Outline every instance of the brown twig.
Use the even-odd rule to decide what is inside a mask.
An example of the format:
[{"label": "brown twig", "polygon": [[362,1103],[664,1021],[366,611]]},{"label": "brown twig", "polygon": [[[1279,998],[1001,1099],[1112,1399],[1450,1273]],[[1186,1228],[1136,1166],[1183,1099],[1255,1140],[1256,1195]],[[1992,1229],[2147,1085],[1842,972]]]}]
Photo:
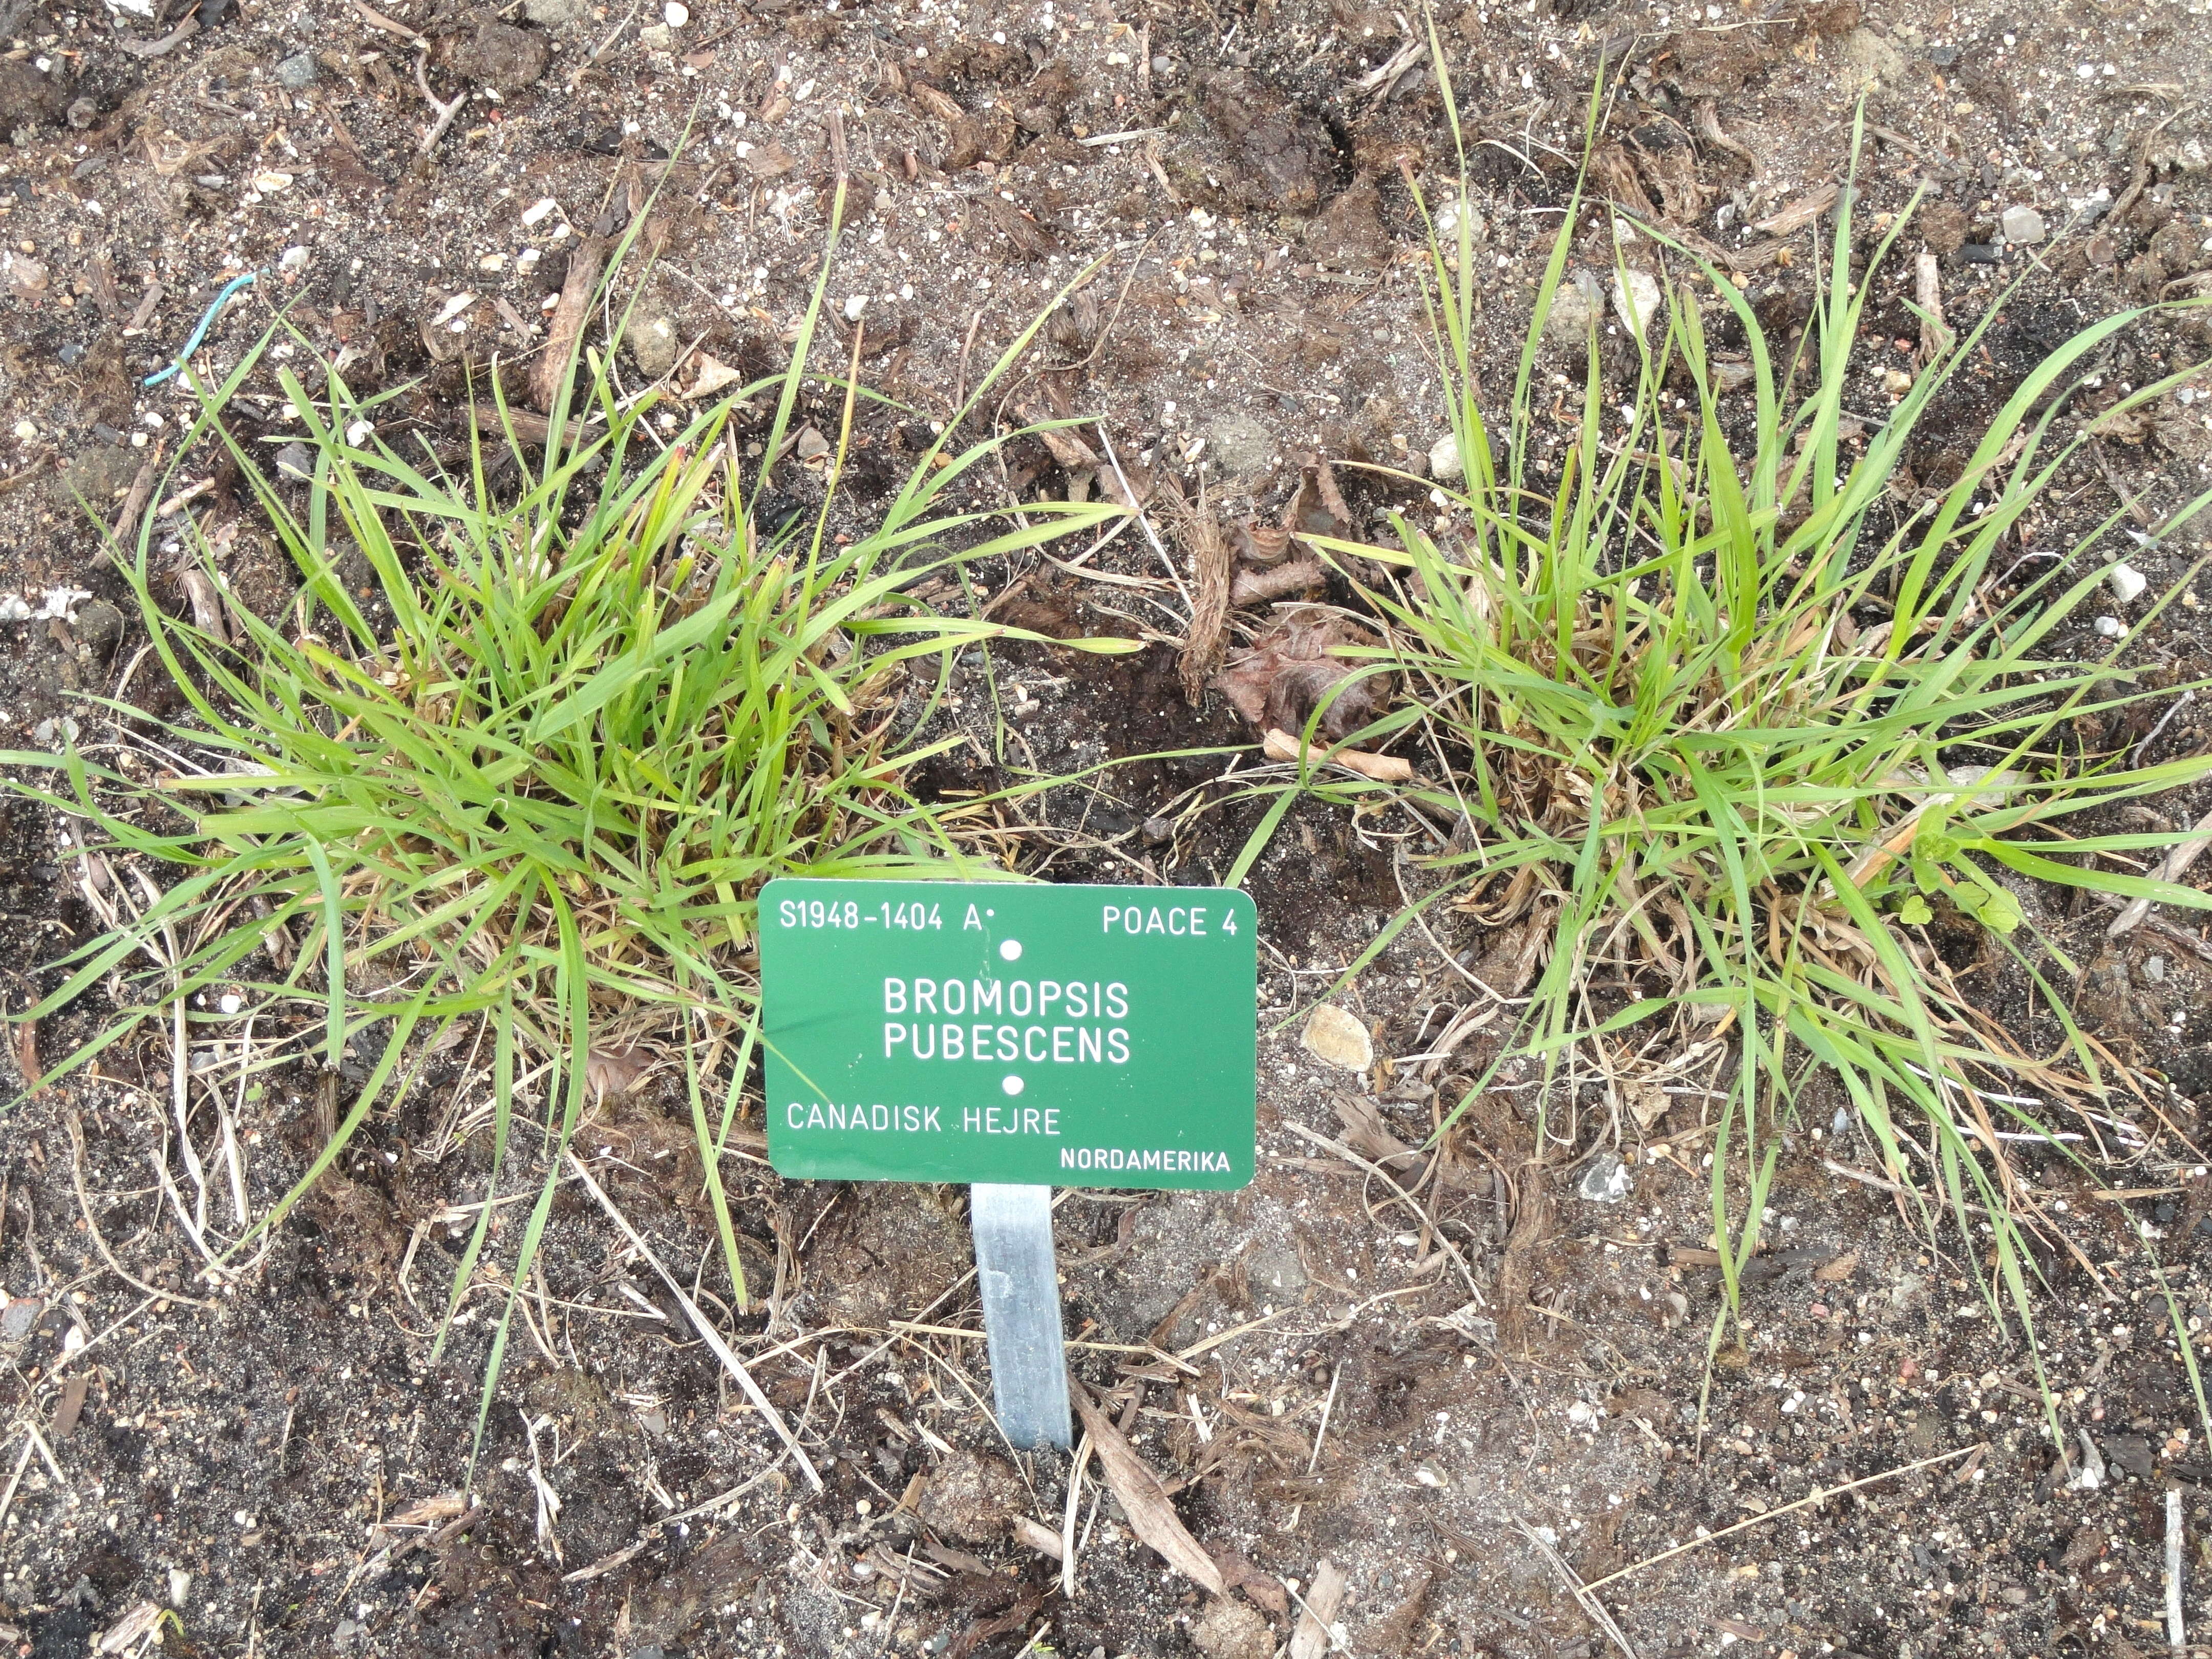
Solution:
[{"label": "brown twig", "polygon": [[1337,765],[1377,782],[1409,782],[1413,777],[1412,763],[1400,757],[1374,755],[1362,750],[1306,746],[1289,733],[1272,728],[1263,735],[1262,751],[1272,761]]},{"label": "brown twig", "polygon": [[420,143],[419,155],[428,158],[467,100],[468,92],[465,86],[449,103],[441,103],[429,87],[426,73],[428,54],[426,51],[418,56],[415,66],[415,76],[418,87],[437,117],[434,125]]},{"label": "brown twig", "polygon": [[540,409],[550,412],[573,367],[571,361],[609,246],[608,239],[594,234],[584,237],[572,254],[559,301],[550,321],[545,349],[532,376],[531,392]]},{"label": "brown twig", "polygon": [[1179,661],[1179,672],[1187,701],[1194,708],[1202,704],[1207,684],[1221,664],[1230,602],[1231,564],[1229,545],[1207,501],[1206,487],[1201,477],[1196,507],[1182,515],[1190,544],[1194,592],[1191,617]]}]

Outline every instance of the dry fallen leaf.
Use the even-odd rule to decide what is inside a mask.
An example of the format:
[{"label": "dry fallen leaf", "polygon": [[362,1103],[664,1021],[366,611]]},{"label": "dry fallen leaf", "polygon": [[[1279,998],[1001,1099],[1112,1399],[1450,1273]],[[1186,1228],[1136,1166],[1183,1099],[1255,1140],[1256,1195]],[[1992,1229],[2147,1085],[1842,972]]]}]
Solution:
[{"label": "dry fallen leaf", "polygon": [[1377,642],[1371,632],[1352,620],[1316,607],[1286,611],[1245,650],[1233,653],[1213,683],[1245,719],[1261,729],[1301,733],[1316,708],[1327,700],[1319,734],[1337,741],[1372,720],[1388,704],[1392,683],[1388,674],[1334,653],[1346,647],[1373,647]]},{"label": "dry fallen leaf", "polygon": [[911,92],[915,101],[936,118],[945,122],[957,121],[965,112],[955,100],[935,87],[917,80],[911,83]]},{"label": "dry fallen leaf", "polygon": [[586,1083],[596,1097],[625,1095],[649,1068],[654,1057],[649,1051],[641,1048],[603,1048],[594,1045],[587,1053],[586,1063]]},{"label": "dry fallen leaf", "polygon": [[1316,560],[1298,559],[1257,570],[1237,570],[1231,581],[1230,601],[1233,609],[1276,601],[1295,594],[1309,598],[1319,598],[1326,580],[1325,573]]},{"label": "dry fallen leaf", "polygon": [[1229,536],[1237,556],[1245,562],[1265,569],[1278,565],[1288,556],[1291,532],[1288,528],[1260,525],[1256,519],[1247,519],[1231,525]]},{"label": "dry fallen leaf", "polygon": [[1176,1569],[1216,1597],[1226,1594],[1221,1571],[1182,1523],[1159,1480],[1141,1460],[1110,1418],[1094,1405],[1079,1382],[1071,1389],[1073,1401],[1100,1460],[1109,1488],[1121,1505],[1136,1535]]},{"label": "dry fallen leaf", "polygon": [[37,1042],[37,1021],[27,1019],[18,1026],[15,1042],[17,1063],[24,1088],[27,1094],[35,1095],[40,1092],[43,1073]]},{"label": "dry fallen leaf", "polygon": [[1284,526],[1291,535],[1327,537],[1341,539],[1349,537],[1355,526],[1354,518],[1338,486],[1329,466],[1322,460],[1306,471],[1298,491],[1284,514]]},{"label": "dry fallen leaf", "polygon": [[798,159],[780,142],[772,142],[756,148],[744,158],[746,165],[756,178],[765,180],[782,176],[793,171],[799,165]]}]

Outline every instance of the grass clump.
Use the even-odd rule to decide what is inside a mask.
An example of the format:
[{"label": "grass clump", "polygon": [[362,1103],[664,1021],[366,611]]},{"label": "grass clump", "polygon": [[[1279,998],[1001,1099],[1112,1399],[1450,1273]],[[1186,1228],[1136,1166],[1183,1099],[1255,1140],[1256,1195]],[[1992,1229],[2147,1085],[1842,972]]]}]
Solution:
[{"label": "grass clump", "polygon": [[[1448,495],[1449,530],[1395,519],[1396,546],[1337,545],[1389,573],[1363,592],[1388,635],[1359,672],[1402,675],[1409,694],[1352,742],[1419,727],[1449,777],[1414,799],[1462,827],[1461,845],[1430,859],[1427,905],[1458,905],[1494,924],[1536,919],[1550,937],[1511,1054],[1540,1058],[1539,1153],[1583,1084],[1602,1084],[1618,1111],[1626,1084],[1697,1043],[1717,1058],[1712,1207],[1728,1298],[1712,1334],[1717,1352],[1759,1229],[1778,1147],[1771,1127],[1824,1078],[1846,1099],[1894,1180],[1957,1224],[1993,1312],[2008,1302],[2028,1329],[2034,1200],[2005,1156],[2003,1135],[2050,1140],[2050,1109],[2100,1091],[2109,1073],[2048,975],[2079,971],[2021,899],[2037,882],[2206,908],[2212,896],[2145,875],[2146,856],[2179,837],[2069,829],[2106,807],[2204,780],[2212,757],[2151,765],[2081,752],[2074,720],[2148,698],[2116,645],[2079,657],[2058,647],[2115,561],[2118,513],[2069,545],[2055,543],[2042,510],[2061,468],[2086,439],[2057,424],[2098,350],[2143,313],[2101,319],[2033,368],[1980,434],[1954,483],[1919,489],[1904,465],[1917,432],[1982,337],[1978,327],[1927,366],[1883,422],[1861,433],[1845,403],[1855,346],[1878,269],[1909,213],[1857,270],[1847,190],[1811,322],[1796,341],[1773,342],[1732,281],[1693,256],[1645,331],[1626,404],[1607,403],[1593,324],[1584,378],[1562,432],[1534,373],[1549,311],[1565,278],[1578,201],[1554,246],[1503,421],[1490,423],[1477,389],[1475,260],[1462,210],[1455,251],[1432,235],[1430,301],[1464,481]],[[1939,921],[2012,955],[2057,1020],[2056,1047],[2033,1053],[1965,993],[1930,928]],[[1747,385],[1722,390],[1707,317],[1733,319],[1750,360]],[[2162,396],[2185,372],[2133,392],[2120,410]],[[1735,1154],[1750,1171],[1730,1216]]]},{"label": "grass clump", "polygon": [[[334,373],[319,397],[280,368],[313,466],[301,510],[219,421],[261,353],[207,392],[193,437],[225,444],[301,579],[289,613],[272,621],[229,605],[236,640],[167,614],[157,602],[152,520],[118,553],[150,643],[191,709],[149,738],[130,734],[142,711],[116,704],[123,738],[93,752],[7,757],[58,776],[41,797],[79,822],[84,856],[123,905],[113,930],[75,951],[36,1018],[106,982],[119,1006],[112,1024],[55,1069],[58,1076],[165,1015],[185,1045],[192,1029],[252,1020],[254,1068],[374,1054],[366,1083],[299,1183],[252,1231],[270,1227],[336,1159],[371,1110],[391,1109],[447,1035],[489,1050],[496,1194],[514,1110],[526,1091],[544,1101],[544,1176],[507,1280],[524,1284],[549,1212],[561,1156],[588,1102],[641,1031],[679,1023],[700,1154],[739,1306],[746,1286],[718,1173],[757,1028],[755,894],[775,875],[891,877],[998,873],[962,853],[959,820],[915,796],[907,774],[944,746],[917,740],[962,646],[1008,630],[931,612],[908,592],[925,576],[1041,545],[1120,514],[1112,506],[1030,503],[1018,514],[951,506],[1000,440],[951,453],[940,437],[863,531],[830,533],[857,394],[849,379],[818,513],[775,529],[753,513],[786,447],[831,261],[827,258],[785,373],[661,434],[657,398],[619,398],[596,356],[576,400],[562,392],[540,447],[507,436],[501,489],[480,436],[457,465],[376,434],[380,399],[360,401]],[[748,449],[732,422],[744,398],[773,398],[774,416]],[[488,1203],[455,1274],[454,1306],[475,1269],[494,1206]],[[219,585],[212,547],[188,520],[183,556]],[[980,399],[1028,342],[1024,335],[975,394]],[[488,1401],[507,1325],[501,1319],[486,1378]]]}]

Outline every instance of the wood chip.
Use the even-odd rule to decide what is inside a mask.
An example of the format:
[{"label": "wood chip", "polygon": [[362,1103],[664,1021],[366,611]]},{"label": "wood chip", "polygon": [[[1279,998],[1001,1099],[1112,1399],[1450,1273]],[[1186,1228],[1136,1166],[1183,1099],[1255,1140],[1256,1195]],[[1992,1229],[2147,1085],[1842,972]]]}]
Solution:
[{"label": "wood chip", "polygon": [[1063,1558],[1063,1544],[1060,1534],[1032,1517],[1022,1515],[1014,1521],[1012,1531],[1015,1540],[1056,1561]]},{"label": "wood chip", "polygon": [[1408,782],[1414,776],[1411,763],[1402,758],[1346,749],[1330,751],[1306,746],[1280,729],[1271,729],[1263,735],[1262,750],[1267,759],[1282,762],[1303,760],[1310,764],[1332,763],[1378,782]]},{"label": "wood chip", "polygon": [[165,56],[175,47],[200,31],[197,18],[188,16],[170,33],[158,40],[149,41],[129,37],[118,37],[115,42],[121,51],[141,59],[150,59]]},{"label": "wood chip", "polygon": [[51,1425],[52,1437],[57,1440],[65,1439],[72,1434],[79,1421],[91,1379],[88,1373],[80,1371],[71,1375],[64,1382]]},{"label": "wood chip", "polygon": [[93,1650],[101,1656],[122,1654],[139,1645],[161,1629],[164,1610],[150,1600],[142,1600],[130,1607],[99,1639]]},{"label": "wood chip", "polygon": [[1102,463],[1097,454],[1071,429],[1064,428],[1045,428],[1035,432],[1063,469],[1070,473],[1099,469]]},{"label": "wood chip", "polygon": [[1520,1183],[1514,1221],[1499,1260],[1494,1280],[1493,1299],[1498,1303],[1498,1348],[1518,1355],[1526,1352],[1529,1293],[1534,1285],[1534,1253],[1549,1231],[1552,1205],[1540,1182],[1526,1181]]},{"label": "wood chip", "polygon": [[1213,1596],[1227,1593],[1219,1569],[1182,1525],[1160,1482],[1109,1417],[1094,1404],[1082,1384],[1071,1377],[1071,1398],[1097,1455],[1109,1487],[1121,1505],[1137,1537]]},{"label": "wood chip", "polygon": [[1395,1137],[1384,1123],[1379,1109],[1370,1098],[1340,1093],[1332,1101],[1338,1118],[1346,1128],[1345,1142],[1365,1158],[1392,1170],[1395,1175],[1408,1178],[1408,1184],[1419,1184],[1408,1173],[1419,1169],[1423,1162],[1420,1153]]}]

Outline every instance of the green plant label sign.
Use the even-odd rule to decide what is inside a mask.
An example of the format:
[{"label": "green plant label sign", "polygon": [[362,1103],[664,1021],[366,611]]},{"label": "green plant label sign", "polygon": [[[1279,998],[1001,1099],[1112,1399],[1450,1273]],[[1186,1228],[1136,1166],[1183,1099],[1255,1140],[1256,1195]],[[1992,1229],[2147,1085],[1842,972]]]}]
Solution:
[{"label": "green plant label sign", "polygon": [[957,884],[784,878],[768,884],[760,900],[769,1151],[775,1169],[793,1178],[1230,1189],[1247,1185],[1255,1172],[1256,915],[1249,896],[1230,889]]}]

